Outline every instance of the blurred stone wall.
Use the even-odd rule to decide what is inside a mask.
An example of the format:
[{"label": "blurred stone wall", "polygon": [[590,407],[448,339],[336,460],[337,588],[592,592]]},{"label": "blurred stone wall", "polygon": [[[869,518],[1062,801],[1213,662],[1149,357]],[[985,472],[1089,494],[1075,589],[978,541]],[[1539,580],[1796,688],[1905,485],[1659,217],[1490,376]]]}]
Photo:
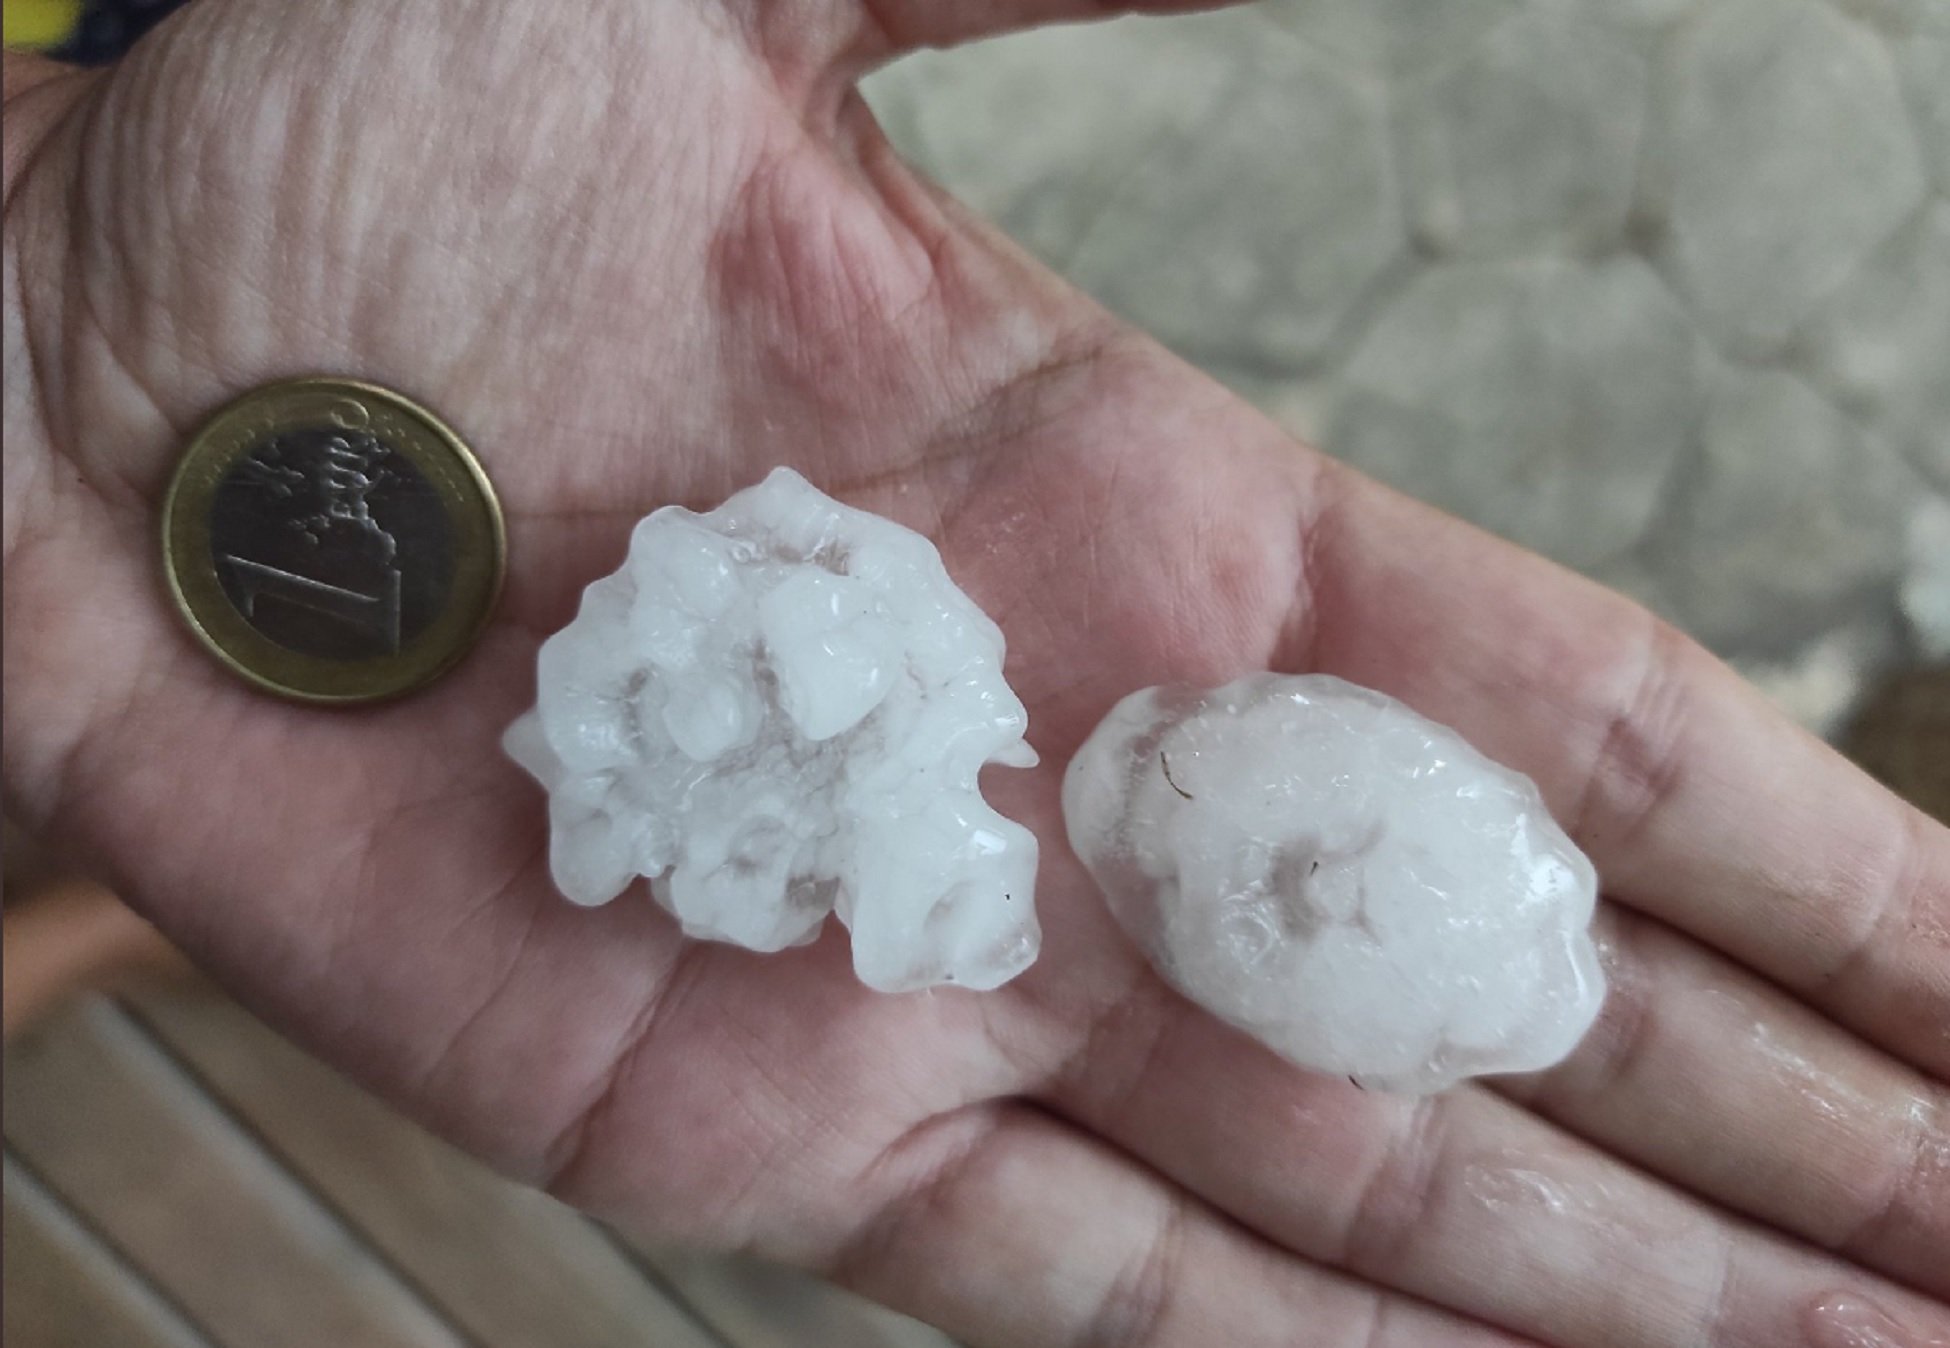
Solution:
[{"label": "blurred stone wall", "polygon": [[870,80],[868,98],[908,156],[1094,295],[1264,407],[1293,431],[1389,482],[1634,593],[1743,666],[1813,726],[1831,730],[1871,666],[1950,655],[1950,0],[1268,0],[1249,9],[1041,31],[905,60]]}]

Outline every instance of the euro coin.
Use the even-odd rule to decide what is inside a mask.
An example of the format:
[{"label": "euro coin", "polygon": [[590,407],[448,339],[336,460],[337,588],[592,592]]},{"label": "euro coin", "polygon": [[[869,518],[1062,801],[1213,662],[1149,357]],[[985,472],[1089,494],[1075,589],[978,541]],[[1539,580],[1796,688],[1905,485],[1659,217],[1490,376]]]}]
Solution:
[{"label": "euro coin", "polygon": [[174,604],[202,645],[229,671],[265,691],[306,702],[352,704],[383,700],[420,688],[452,668],[476,641],[495,603],[505,568],[505,530],[493,487],[463,440],[431,412],[385,387],[345,379],[307,378],[261,386],[218,411],[192,438],[174,474],[163,508],[164,567]]}]

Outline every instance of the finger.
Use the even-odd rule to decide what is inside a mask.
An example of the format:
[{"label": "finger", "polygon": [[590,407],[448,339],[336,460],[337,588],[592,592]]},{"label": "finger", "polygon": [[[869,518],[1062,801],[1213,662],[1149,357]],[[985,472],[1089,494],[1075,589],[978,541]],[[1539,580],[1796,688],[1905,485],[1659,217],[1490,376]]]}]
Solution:
[{"label": "finger", "polygon": [[1180,13],[1220,7],[1235,0],[860,0],[858,10],[877,42],[877,58],[887,58],[922,47],[950,45],[1030,27],[1072,21],[1109,18],[1122,13]]},{"label": "finger", "polygon": [[1498,1089],[1590,1141],[1694,1192],[1940,1297],[1950,1294],[1950,1093],[1807,1010],[1787,995],[1660,925],[1607,904],[1598,925],[1610,989],[1598,1023],[1569,1060],[1551,1072],[1494,1083]]},{"label": "finger", "polygon": [[1537,1339],[1579,1348],[1661,1348],[1679,1342],[1758,1348],[1811,1342],[1809,1324],[1839,1297],[1938,1333],[1950,1332],[1950,1313],[1863,1270],[1705,1206],[1477,1087],[1419,1100],[1362,1091],[1344,1080],[1299,1072],[1154,985],[1101,1022],[1077,1070],[1052,1096],[1052,1104],[1215,1206],[1297,1254]]},{"label": "finger", "polygon": [[1138,1165],[1034,1109],[998,1105],[937,1121],[885,1157],[872,1175],[877,1211],[828,1268],[839,1281],[973,1343],[1025,1348],[1102,1343],[1127,1348],[1172,1344],[1289,1345],[1299,1341],[1320,1348],[1485,1348],[1516,1343],[1512,1337],[1307,1263],[1272,1247]]},{"label": "finger", "polygon": [[3,81],[6,116],[0,124],[0,144],[5,146],[0,162],[5,164],[1,174],[9,199],[16,176],[56,123],[99,78],[98,74],[60,63],[35,53],[7,50],[0,52],[4,65]]},{"label": "finger", "polygon": [[948,46],[1037,26],[1077,21],[1107,19],[1123,14],[1170,14],[1219,8],[1242,0],[805,0],[784,6],[756,0],[727,0],[728,7],[752,35],[753,46],[770,59],[790,87],[797,71],[818,71],[848,84],[870,68],[921,48]]},{"label": "finger", "polygon": [[1941,1078],[1950,1077],[1950,832],[1909,807],[1787,720],[1734,673],[1629,601],[1337,467],[1322,473],[1304,602],[1285,659],[1382,688],[1463,732],[1484,752],[1534,775],[1553,809],[1596,863],[1607,893],[1723,950],[1889,1050]]}]

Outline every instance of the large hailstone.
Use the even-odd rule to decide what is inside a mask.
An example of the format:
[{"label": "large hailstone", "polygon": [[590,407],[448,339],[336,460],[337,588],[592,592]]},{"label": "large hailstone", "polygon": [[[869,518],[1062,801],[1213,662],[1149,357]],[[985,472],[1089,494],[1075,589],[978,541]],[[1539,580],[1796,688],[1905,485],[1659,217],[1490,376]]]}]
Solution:
[{"label": "large hailstone", "polygon": [[836,502],[785,468],[703,515],[673,506],[639,522],[622,569],[587,586],[578,616],[540,648],[537,707],[509,727],[505,749],[549,790],[552,876],[564,895],[580,904],[606,903],[642,876],[688,935],[770,952],[812,940],[830,911],[852,931],[854,969],[866,985],[888,992],[952,983],[986,990],[1007,981],[1033,961],[1041,939],[1032,904],[1038,845],[1031,833],[988,807],[976,784],[982,765],[1034,766],[1025,709],[1002,677],[1002,632],[950,579],[933,544],[912,530]]},{"label": "large hailstone", "polygon": [[1330,677],[1259,674],[1211,691],[1151,688],[1121,700],[1078,752],[1066,775],[1062,801],[1071,845],[1104,890],[1114,914],[1168,980],[1192,1000],[1301,1065],[1385,1089],[1429,1093],[1472,1074],[1539,1069],[1563,1059],[1594,1020],[1605,986],[1588,930],[1596,895],[1595,870],[1550,817],[1531,780],[1482,756],[1456,734],[1383,695]]}]

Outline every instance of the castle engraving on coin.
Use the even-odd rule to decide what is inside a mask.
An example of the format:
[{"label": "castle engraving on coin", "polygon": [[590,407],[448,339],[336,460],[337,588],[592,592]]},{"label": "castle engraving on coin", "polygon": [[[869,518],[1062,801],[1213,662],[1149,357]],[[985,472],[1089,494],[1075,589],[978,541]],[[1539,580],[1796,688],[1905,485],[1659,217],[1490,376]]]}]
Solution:
[{"label": "castle engraving on coin", "polygon": [[409,460],[370,432],[307,428],[275,436],[239,460],[214,494],[210,533],[223,591],[253,627],[283,647],[324,658],[357,659],[396,654],[438,614],[452,585],[452,535],[440,497]]},{"label": "castle engraving on coin", "polygon": [[258,687],[305,701],[361,702],[392,696],[428,682],[456,662],[475,639],[499,590],[505,547],[500,512],[490,484],[465,444],[430,412],[387,390],[353,381],[308,378],[268,385],[236,400],[200,429],[183,456],[164,508],[165,565],[172,594],[191,629],[222,664]]}]

